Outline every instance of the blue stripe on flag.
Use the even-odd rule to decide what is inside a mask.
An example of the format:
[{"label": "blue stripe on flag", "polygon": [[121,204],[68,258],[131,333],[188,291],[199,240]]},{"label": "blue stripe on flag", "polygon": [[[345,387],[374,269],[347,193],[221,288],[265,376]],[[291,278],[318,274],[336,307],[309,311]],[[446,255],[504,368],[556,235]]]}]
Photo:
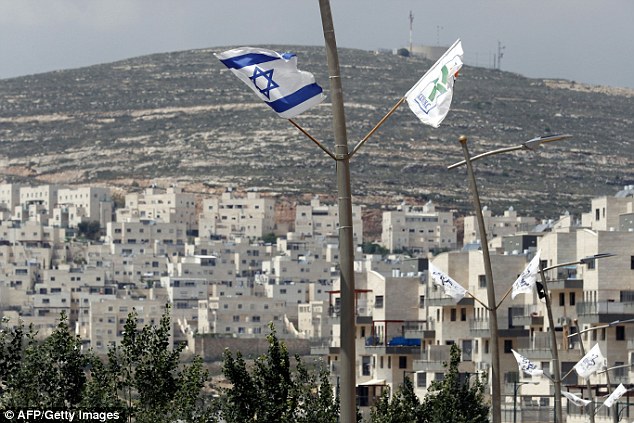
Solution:
[{"label": "blue stripe on flag", "polygon": [[220,61],[226,66],[231,69],[241,69],[241,68],[258,64],[272,61],[281,59],[280,57],[263,54],[247,54],[226,59]]},{"label": "blue stripe on flag", "polygon": [[322,88],[318,84],[314,83],[306,86],[287,96],[266,104],[273,108],[278,113],[282,113],[316,96],[323,92]]}]

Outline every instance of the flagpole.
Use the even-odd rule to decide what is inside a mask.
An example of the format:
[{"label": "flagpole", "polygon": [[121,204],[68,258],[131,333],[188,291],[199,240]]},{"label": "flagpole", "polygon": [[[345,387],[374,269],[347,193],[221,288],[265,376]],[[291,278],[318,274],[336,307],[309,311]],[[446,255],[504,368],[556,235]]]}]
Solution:
[{"label": "flagpole", "polygon": [[292,119],[288,119],[288,121],[307,137],[312,141],[321,149],[332,158],[332,159],[337,160],[334,154],[332,153],[322,144],[310,134],[297,123]]},{"label": "flagpole", "polygon": [[329,0],[319,0],[329,74],[331,92],[335,146],[337,186],[338,194],[341,305],[340,324],[340,419],[340,423],[356,423],[356,352],[355,303],[354,299],[355,291],[354,271],[353,264],[354,256],[350,172],[349,159],[343,97],[338,54],[331,9]]},{"label": "flagpole", "polygon": [[354,148],[350,154],[350,158],[355,154],[357,150],[359,150],[364,143],[376,132],[379,128],[398,108],[405,100],[407,98],[402,97],[390,110],[375,126]]},{"label": "flagpole", "polygon": [[508,296],[511,292],[513,288],[513,286],[511,286],[506,292],[502,298],[496,306],[496,309],[499,308],[499,307],[502,303]]},{"label": "flagpole", "polygon": [[485,308],[488,310],[490,308],[486,305],[471,293],[472,292],[467,291],[467,292],[473,299],[479,303]]}]

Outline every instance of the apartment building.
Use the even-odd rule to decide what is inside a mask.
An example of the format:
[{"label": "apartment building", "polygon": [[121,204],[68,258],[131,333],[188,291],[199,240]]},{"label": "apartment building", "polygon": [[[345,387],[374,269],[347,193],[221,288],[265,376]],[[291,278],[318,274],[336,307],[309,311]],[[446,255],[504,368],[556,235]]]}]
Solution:
[{"label": "apartment building", "polygon": [[49,220],[52,216],[53,207],[57,204],[59,186],[55,185],[42,185],[38,186],[21,186],[19,192],[19,203],[14,209],[13,219],[24,222],[27,221],[35,221],[47,225]]},{"label": "apartment building", "polygon": [[[304,237],[327,237],[338,236],[339,220],[337,205],[322,205],[318,196],[311,200],[310,205],[296,205],[295,229],[295,233],[299,238]],[[363,241],[363,233],[362,210],[361,206],[353,204],[352,209],[353,245],[360,245]]]},{"label": "apartment building", "polygon": [[57,193],[57,201],[55,206],[52,211],[52,218],[50,224],[54,226],[76,228],[80,223],[85,222],[95,221],[99,222],[101,227],[105,227],[107,223],[112,221],[114,205],[109,188],[95,187],[80,187],[78,188],[60,188]]},{"label": "apartment building", "polygon": [[244,196],[232,191],[227,191],[219,197],[206,198],[202,202],[202,212],[199,217],[198,226],[199,236],[209,238],[218,237],[230,240],[240,236],[252,240],[261,238],[269,234],[276,233],[277,229],[275,219],[275,198],[263,197],[257,192],[248,192]]},{"label": "apartment building", "polygon": [[399,205],[396,210],[383,212],[382,219],[382,234],[381,239],[382,245],[392,252],[407,250],[418,255],[424,255],[430,252],[435,251],[455,249],[457,245],[457,235],[454,223],[454,212],[437,211],[434,205],[431,201],[422,206]]},{"label": "apartment building", "polygon": [[130,193],[125,196],[125,208],[117,210],[117,222],[146,220],[185,226],[185,231],[196,230],[196,201],[194,193],[184,193],[181,187],[173,186],[164,189],[153,186],[146,189],[141,193]]},{"label": "apartment building", "polygon": [[[119,345],[123,339],[125,326],[128,316],[131,312],[136,311],[138,318],[137,323],[139,328],[149,324],[158,325],[162,316],[165,311],[165,304],[156,300],[142,300],[131,298],[126,299],[120,298],[113,300],[104,298],[99,300],[90,302],[90,328],[89,332],[90,336],[90,346],[96,353],[101,354],[107,353],[108,349],[111,345]],[[173,340],[173,331],[170,325],[170,345]]]},{"label": "apartment building", "polygon": [[281,299],[269,298],[265,296],[261,287],[248,288],[237,291],[228,286],[215,285],[211,287],[212,292],[209,298],[200,301],[198,307],[198,333],[213,333],[221,335],[230,335],[242,337],[256,337],[268,333],[268,325],[271,321],[275,325],[279,336],[284,337],[289,336],[289,325],[284,321],[287,309],[287,302]]},{"label": "apartment building", "polygon": [[1,220],[10,219],[11,215],[15,209],[20,203],[20,188],[23,187],[19,184],[0,184],[0,210],[4,212],[8,212],[8,215]]},{"label": "apartment building", "polygon": [[[530,232],[538,223],[534,217],[523,216],[519,216],[512,206],[501,215],[494,216],[491,210],[485,205],[482,211],[487,235],[488,239],[510,235],[522,232]],[[480,236],[476,216],[464,216],[464,230],[463,245],[480,241]]]}]

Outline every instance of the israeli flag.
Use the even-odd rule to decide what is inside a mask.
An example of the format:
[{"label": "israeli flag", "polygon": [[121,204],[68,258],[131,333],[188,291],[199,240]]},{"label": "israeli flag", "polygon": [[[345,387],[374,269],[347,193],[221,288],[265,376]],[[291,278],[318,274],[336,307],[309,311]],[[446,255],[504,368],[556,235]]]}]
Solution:
[{"label": "israeli flag", "polygon": [[239,78],[245,83],[282,118],[290,119],[298,115],[324,100],[323,90],[315,81],[314,77],[311,73],[298,70],[297,65],[297,55],[290,53],[280,53],[266,49],[249,47],[242,47],[219,53],[214,55]]}]

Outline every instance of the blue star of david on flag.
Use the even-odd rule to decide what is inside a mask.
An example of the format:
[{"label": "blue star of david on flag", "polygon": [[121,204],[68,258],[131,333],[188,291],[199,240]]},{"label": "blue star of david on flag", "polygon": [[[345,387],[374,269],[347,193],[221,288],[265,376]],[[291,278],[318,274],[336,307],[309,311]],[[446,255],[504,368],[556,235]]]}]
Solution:
[{"label": "blue star of david on flag", "polygon": [[260,99],[267,103],[280,117],[290,119],[298,115],[323,101],[325,97],[322,88],[316,83],[313,75],[308,72],[297,70],[297,56],[291,53],[281,54],[270,50],[248,47],[243,47],[216,54],[214,55],[240,79],[248,85]]},{"label": "blue star of david on flag", "polygon": [[[273,75],[274,69],[272,69],[265,71],[255,65],[252,76],[250,78],[258,89],[260,93],[264,95],[270,100],[270,91],[273,89],[279,88],[279,85],[273,81]],[[258,78],[264,78],[266,86],[262,89],[258,84]]]}]

